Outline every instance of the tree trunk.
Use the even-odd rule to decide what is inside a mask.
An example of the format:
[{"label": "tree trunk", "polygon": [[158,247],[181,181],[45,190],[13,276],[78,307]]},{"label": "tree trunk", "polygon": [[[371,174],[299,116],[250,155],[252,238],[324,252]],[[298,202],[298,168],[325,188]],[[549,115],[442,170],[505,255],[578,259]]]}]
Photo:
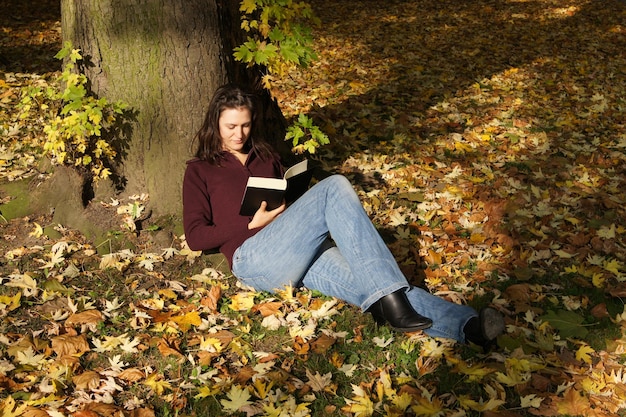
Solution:
[{"label": "tree trunk", "polygon": [[[113,101],[122,100],[130,105],[136,115],[119,169],[126,193],[149,193],[150,207],[156,214],[180,214],[182,205],[181,192],[185,162],[193,155],[192,140],[201,124],[211,96],[216,88],[228,80],[224,60],[225,51],[222,42],[217,0],[61,0],[63,38],[81,50],[86,62],[84,70],[96,95]],[[236,0],[226,2],[238,4]]]}]

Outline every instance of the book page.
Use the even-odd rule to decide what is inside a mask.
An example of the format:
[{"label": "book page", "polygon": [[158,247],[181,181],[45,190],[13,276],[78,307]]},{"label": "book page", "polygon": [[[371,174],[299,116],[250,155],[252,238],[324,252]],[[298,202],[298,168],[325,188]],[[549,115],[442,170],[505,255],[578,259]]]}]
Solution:
[{"label": "book page", "polygon": [[261,188],[281,190],[285,190],[287,187],[287,183],[285,179],[268,178],[258,177],[250,177],[247,183],[247,187]]},{"label": "book page", "polygon": [[307,171],[308,169],[308,160],[304,160],[300,162],[289,168],[285,173],[284,178],[287,179],[291,177],[295,176]]}]

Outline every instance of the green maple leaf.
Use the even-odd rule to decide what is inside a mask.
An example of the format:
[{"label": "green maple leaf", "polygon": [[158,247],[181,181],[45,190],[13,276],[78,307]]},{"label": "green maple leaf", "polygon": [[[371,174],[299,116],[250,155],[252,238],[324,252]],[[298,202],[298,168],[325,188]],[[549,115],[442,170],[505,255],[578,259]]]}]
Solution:
[{"label": "green maple leaf", "polygon": [[555,329],[559,331],[561,336],[565,338],[574,337],[579,338],[583,338],[587,335],[588,331],[582,323],[584,318],[576,313],[571,311],[560,310],[556,312],[551,310],[547,313],[539,318],[543,321],[546,321]]}]

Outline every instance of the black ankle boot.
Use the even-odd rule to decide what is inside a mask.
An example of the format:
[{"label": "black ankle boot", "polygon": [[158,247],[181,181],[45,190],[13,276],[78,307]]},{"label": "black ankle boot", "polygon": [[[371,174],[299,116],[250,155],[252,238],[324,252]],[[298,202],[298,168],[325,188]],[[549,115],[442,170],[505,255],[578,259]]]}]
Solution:
[{"label": "black ankle boot", "polygon": [[413,308],[407,298],[404,289],[400,289],[376,301],[367,311],[372,314],[377,323],[382,324],[386,322],[395,330],[403,332],[411,332],[426,329],[432,326],[432,320],[426,317],[419,315]]},{"label": "black ankle boot", "polygon": [[479,316],[471,318],[463,329],[466,337],[466,342],[475,344],[487,349],[494,343],[498,336],[504,332],[505,328],[504,320],[501,314],[493,308],[487,307],[480,311]]}]

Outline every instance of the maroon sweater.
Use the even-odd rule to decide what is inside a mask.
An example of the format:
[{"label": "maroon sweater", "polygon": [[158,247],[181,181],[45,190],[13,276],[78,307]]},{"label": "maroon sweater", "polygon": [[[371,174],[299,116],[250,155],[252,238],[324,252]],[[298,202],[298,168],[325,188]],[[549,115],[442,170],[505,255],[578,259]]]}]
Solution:
[{"label": "maroon sweater", "polygon": [[248,229],[248,224],[253,217],[239,215],[240,206],[248,178],[254,176],[273,178],[281,178],[283,170],[278,157],[265,161],[251,151],[245,166],[232,154],[225,152],[225,157],[218,167],[200,159],[194,159],[188,162],[183,183],[183,221],[186,240],[191,250],[208,250],[217,249],[225,255],[232,269],[232,258],[235,251],[244,241],[258,232],[262,228]]}]

